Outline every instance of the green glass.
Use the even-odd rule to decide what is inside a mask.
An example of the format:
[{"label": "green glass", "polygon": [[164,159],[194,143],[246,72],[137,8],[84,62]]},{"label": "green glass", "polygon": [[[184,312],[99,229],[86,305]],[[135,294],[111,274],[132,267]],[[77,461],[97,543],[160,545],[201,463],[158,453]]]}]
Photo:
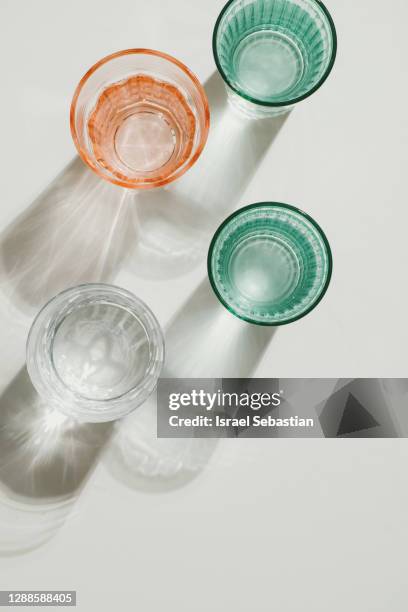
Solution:
[{"label": "green glass", "polygon": [[322,230],[311,217],[294,207],[279,203],[259,203],[240,209],[224,221],[215,234],[209,249],[208,260],[209,279],[219,300],[234,315],[250,323],[274,326],[282,325],[298,320],[313,310],[323,297],[329,285],[332,271],[332,257],[329,244]]},{"label": "green glass", "polygon": [[309,96],[321,86],[328,76],[334,64],[337,46],[336,32],[332,18],[323,4],[317,0],[229,0],[216,22],[213,38],[213,48],[216,64],[228,87],[233,102],[257,114],[275,114]]}]

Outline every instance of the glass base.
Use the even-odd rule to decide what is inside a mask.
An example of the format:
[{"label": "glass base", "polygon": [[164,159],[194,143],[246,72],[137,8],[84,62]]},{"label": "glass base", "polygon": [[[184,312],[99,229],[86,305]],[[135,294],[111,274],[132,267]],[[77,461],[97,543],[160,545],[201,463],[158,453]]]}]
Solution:
[{"label": "glass base", "polygon": [[302,54],[294,40],[282,33],[272,29],[256,31],[243,38],[237,47],[234,56],[234,64],[238,89],[244,92],[257,100],[271,100],[275,98],[278,102],[286,95],[290,98],[289,94],[301,79],[304,73],[304,62]]},{"label": "glass base", "polygon": [[135,75],[126,80],[115,83],[103,90],[88,121],[89,134],[98,163],[120,179],[138,181],[149,180],[162,177],[173,172],[185,163],[192,151],[196,129],[196,120],[183,93],[176,87],[147,75]]},{"label": "glass base", "polygon": [[89,303],[70,312],[59,325],[53,341],[53,362],[58,375],[67,388],[82,397],[98,400],[109,400],[122,396],[141,383],[149,366],[149,340],[142,322],[131,312],[119,305],[104,303]]}]

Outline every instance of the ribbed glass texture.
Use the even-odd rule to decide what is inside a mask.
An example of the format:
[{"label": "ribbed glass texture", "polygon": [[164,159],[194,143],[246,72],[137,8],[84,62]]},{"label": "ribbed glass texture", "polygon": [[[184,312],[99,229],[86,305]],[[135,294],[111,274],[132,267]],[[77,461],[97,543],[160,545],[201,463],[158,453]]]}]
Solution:
[{"label": "ribbed glass texture", "polygon": [[215,293],[226,308],[235,315],[249,322],[264,325],[282,325],[303,317],[315,307],[326,291],[330,281],[332,266],[332,259],[329,244],[322,230],[308,215],[286,204],[270,203],[260,203],[241,209],[226,220],[215,234],[209,251],[208,264],[209,277]]},{"label": "ribbed glass texture", "polygon": [[336,51],[336,35],[333,22],[326,8],[318,0],[232,0],[224,9],[217,22],[214,33],[214,52],[217,65],[225,81],[234,92],[252,103],[277,107],[291,105],[315,91],[327,77],[333,65]]},{"label": "ribbed glass texture", "polygon": [[129,49],[111,55],[102,59],[87,72],[78,85],[72,101],[70,117],[72,137],[81,157],[101,178],[127,188],[138,189],[148,189],[163,186],[177,179],[192,166],[201,154],[207,139],[210,119],[208,101],[204,90],[197,78],[185,65],[169,55],[148,49]]},{"label": "ribbed glass texture", "polygon": [[81,421],[90,422],[110,421],[124,416],[142,404],[155,388],[164,361],[164,344],[161,329],[155,317],[146,304],[129,292],[117,287],[101,284],[90,284],[71,288],[58,295],[45,305],[33,322],[27,342],[27,368],[34,387],[50,406]]}]

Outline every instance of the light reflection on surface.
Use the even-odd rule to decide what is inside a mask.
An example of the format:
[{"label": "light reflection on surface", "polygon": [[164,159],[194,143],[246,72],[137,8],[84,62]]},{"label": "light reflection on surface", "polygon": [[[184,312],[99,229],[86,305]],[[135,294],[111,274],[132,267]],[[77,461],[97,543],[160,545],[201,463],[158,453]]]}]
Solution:
[{"label": "light reflection on surface", "polygon": [[0,236],[0,285],[3,295],[23,312],[33,316],[44,303],[66,288],[87,282],[110,282],[135,245],[137,239],[134,207],[126,190],[101,180],[76,157],[49,186]]},{"label": "light reflection on surface", "polygon": [[96,465],[99,456],[111,434],[111,424],[83,424],[63,415],[52,407],[46,405],[33,388],[25,367],[11,383],[0,398],[0,554],[17,554],[36,547],[48,540],[61,526],[71,510],[84,484]]}]

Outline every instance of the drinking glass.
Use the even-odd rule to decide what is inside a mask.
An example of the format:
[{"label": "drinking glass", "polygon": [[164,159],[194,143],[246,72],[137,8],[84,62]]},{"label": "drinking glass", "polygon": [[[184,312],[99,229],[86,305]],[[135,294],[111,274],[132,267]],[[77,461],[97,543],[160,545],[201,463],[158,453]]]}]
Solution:
[{"label": "drinking glass", "polygon": [[287,324],[302,318],[313,310],[323,297],[330,283],[332,268],[332,255],[326,236],[314,220],[302,211],[286,204],[268,202],[250,205],[239,210],[226,219],[217,231],[210,246],[208,257],[208,270],[210,282],[219,300],[234,315],[250,323],[274,326]]},{"label": "drinking glass", "polygon": [[213,36],[213,52],[218,69],[226,84],[230,102],[249,117],[258,118],[282,114],[291,109],[293,105],[314,93],[327,78],[334,64],[337,46],[336,29],[327,8],[318,0],[230,0],[223,9],[216,23]]},{"label": "drinking glass", "polygon": [[206,143],[209,127],[209,108],[205,91],[195,75],[182,63],[169,55],[149,49],[130,49],[113,54],[101,60],[88,71],[79,83],[72,101],[70,117],[72,137],[81,157],[98,175],[111,182],[129,188],[146,189],[165,185],[177,179],[193,165],[200,155]]},{"label": "drinking glass", "polygon": [[80,421],[95,422],[111,421],[127,414],[143,403],[155,388],[164,361],[164,343],[161,329],[155,317],[146,304],[129,292],[121,288],[103,284],[87,284],[65,290],[47,303],[34,320],[27,341],[27,369],[33,384],[38,392],[51,406]]}]

